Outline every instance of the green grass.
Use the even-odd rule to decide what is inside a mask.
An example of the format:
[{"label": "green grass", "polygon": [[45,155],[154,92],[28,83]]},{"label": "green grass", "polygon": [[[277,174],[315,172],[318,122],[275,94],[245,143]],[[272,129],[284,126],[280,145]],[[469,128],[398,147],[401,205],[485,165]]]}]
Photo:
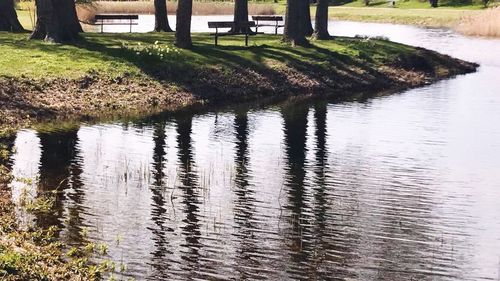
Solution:
[{"label": "green grass", "polygon": [[[71,44],[61,45],[27,39],[28,33],[16,34],[0,32],[0,53],[8,55],[0,56],[0,82],[0,98],[6,103],[0,114],[0,128],[22,126],[43,120],[52,120],[60,117],[80,119],[136,115],[184,108],[188,106],[248,101],[264,96],[271,98],[331,89],[344,92],[371,91],[420,85],[424,82],[474,70],[474,66],[431,52],[381,39],[352,38],[338,37],[334,40],[312,41],[309,47],[293,47],[282,42],[279,35],[259,35],[250,37],[250,46],[245,47],[243,36],[226,36],[220,39],[220,46],[214,46],[213,37],[207,34],[193,34],[194,47],[190,50],[177,50],[173,45],[174,35],[162,33],[130,34],[105,34],[87,33]],[[33,94],[9,95],[12,90]]]},{"label": "green grass", "polygon": [[472,10],[448,9],[443,8],[433,9],[409,9],[393,8],[371,7],[350,7],[342,6],[340,7],[330,7],[329,16],[335,19],[356,21],[379,22],[383,22],[426,26],[439,27],[452,27],[458,23],[462,17],[475,12]]},{"label": "green grass", "polygon": [[232,67],[243,66],[260,69],[268,62],[274,61],[287,63],[301,67],[316,64],[336,58],[353,65],[360,64],[363,56],[385,59],[401,52],[411,52],[413,48],[398,44],[382,41],[377,41],[378,48],[367,48],[361,40],[343,39],[314,42],[312,48],[292,48],[280,42],[280,36],[268,35],[258,35],[250,38],[250,47],[244,47],[243,36],[227,36],[220,39],[220,46],[214,46],[213,37],[207,34],[193,34],[193,41],[195,45],[192,50],[182,50],[178,53],[170,52],[162,58],[146,55],[142,52],[138,54],[129,48],[151,48],[157,41],[159,46],[172,48],[174,38],[173,34],[150,33],[146,34],[83,34],[81,40],[72,44],[62,45],[27,39],[28,34],[13,34],[0,32],[0,53],[9,55],[0,56],[0,76],[36,78],[54,78],[58,77],[77,78],[91,72],[105,74],[111,76],[136,75],[147,75],[154,76],[159,70],[172,69],[188,71],[191,69],[208,68],[215,65],[223,65]]}]

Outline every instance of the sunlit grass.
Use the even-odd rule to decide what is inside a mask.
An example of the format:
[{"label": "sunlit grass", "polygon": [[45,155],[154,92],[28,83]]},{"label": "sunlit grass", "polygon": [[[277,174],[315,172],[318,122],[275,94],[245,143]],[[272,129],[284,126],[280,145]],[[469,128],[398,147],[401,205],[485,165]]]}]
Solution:
[{"label": "sunlit grass", "polygon": [[454,26],[463,16],[472,12],[471,10],[449,9],[442,8],[438,9],[417,9],[385,8],[363,7],[364,8],[350,7],[345,7],[330,7],[330,17],[335,19],[359,21],[378,22],[384,22],[416,25],[440,27],[446,27]]},{"label": "sunlit grass", "polygon": [[412,48],[400,44],[378,41],[372,43],[379,47],[372,50],[366,48],[362,40],[346,39],[340,39],[328,41],[313,41],[314,48],[291,48],[280,41],[281,37],[273,35],[259,35],[250,37],[250,47],[244,47],[244,38],[240,36],[226,36],[220,40],[221,46],[214,46],[213,37],[206,33],[193,34],[194,50],[182,50],[178,52],[165,53],[161,60],[156,56],[147,56],[125,46],[147,47],[157,44],[165,46],[172,46],[174,41],[174,35],[150,33],[144,34],[83,34],[81,40],[72,44],[60,45],[39,41],[27,40],[28,34],[20,34],[0,33],[0,53],[9,54],[8,56],[0,56],[0,76],[41,78],[54,77],[76,78],[91,72],[104,74],[109,76],[120,75],[138,75],[164,65],[168,69],[191,67],[208,67],[218,64],[231,66],[248,64],[254,67],[258,67],[274,60],[286,63],[279,58],[285,58],[300,63],[306,63],[319,64],[328,59],[329,53],[318,52],[318,48],[355,59],[361,54],[367,56],[381,55],[385,59],[402,51],[411,52]]}]

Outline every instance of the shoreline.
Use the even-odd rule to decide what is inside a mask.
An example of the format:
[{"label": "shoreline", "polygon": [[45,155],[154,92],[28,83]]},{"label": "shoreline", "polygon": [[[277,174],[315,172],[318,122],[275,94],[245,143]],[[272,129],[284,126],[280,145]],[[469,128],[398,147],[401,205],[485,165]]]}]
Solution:
[{"label": "shoreline", "polygon": [[[30,72],[9,76],[0,74],[0,131],[9,131],[49,121],[87,121],[156,113],[208,106],[255,101],[261,99],[282,99],[295,96],[339,96],[362,92],[396,91],[421,86],[443,79],[475,71],[478,65],[449,57],[432,51],[378,39],[338,37],[330,41],[312,41],[312,48],[292,48],[281,44],[276,36],[266,36],[264,44],[247,48],[236,46],[211,46],[211,37],[205,34],[198,35],[209,42],[194,47],[193,54],[182,52],[165,61],[149,61],[157,57],[139,55],[136,59],[129,49],[118,49],[113,45],[103,46],[98,40],[105,39],[116,43],[113,39],[138,41],[139,35],[107,34],[103,35],[85,35],[86,46],[74,46],[79,49],[104,48],[114,58],[124,59],[124,70],[112,73],[91,68],[82,75],[80,66],[39,77]],[[144,45],[160,37],[155,34],[146,34],[140,38]],[[246,55],[257,58],[258,62],[250,62]],[[109,63],[108,56],[97,62]],[[186,60],[195,59],[194,65]],[[47,55],[54,50],[43,51]],[[40,44],[26,41],[25,44]],[[65,50],[64,55],[73,55]]]},{"label": "shoreline", "polygon": [[[425,49],[390,42],[382,38],[354,38],[338,37],[329,41],[312,41],[311,48],[293,48],[280,42],[279,36],[263,35],[251,39],[252,46],[243,48],[241,37],[224,38],[221,46],[213,46],[212,37],[207,34],[194,34],[195,49],[188,51],[174,49],[172,34],[84,34],[80,40],[69,45],[60,45],[26,40],[25,34],[0,33],[0,53],[10,54],[0,58],[0,180],[0,233],[9,239],[0,239],[0,247],[6,254],[0,253],[0,263],[9,261],[9,267],[0,268],[0,273],[18,274],[18,280],[74,276],[79,275],[83,279],[98,279],[115,267],[105,262],[96,265],[89,262],[89,257],[99,256],[98,245],[87,244],[83,249],[65,249],[50,230],[25,230],[15,223],[15,208],[9,190],[10,175],[9,158],[13,152],[14,134],[18,129],[40,126],[47,122],[94,122],[131,116],[152,116],[166,112],[202,110],[215,106],[237,106],[243,103],[259,102],[266,103],[290,99],[298,101],[317,97],[346,98],[367,93],[392,93],[429,84],[440,80],[476,71],[478,65]],[[30,243],[40,234],[48,243]]]}]

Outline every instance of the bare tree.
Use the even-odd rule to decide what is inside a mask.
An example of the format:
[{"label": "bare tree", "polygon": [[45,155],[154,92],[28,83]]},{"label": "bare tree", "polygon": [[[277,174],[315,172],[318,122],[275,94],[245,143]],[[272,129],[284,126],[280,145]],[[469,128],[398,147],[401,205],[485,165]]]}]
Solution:
[{"label": "bare tree", "polygon": [[35,2],[37,10],[37,21],[30,39],[36,39],[57,42],[70,41],[76,39],[79,33],[83,31],[77,17],[75,4],[75,0],[36,0]]},{"label": "bare tree", "polygon": [[19,32],[24,31],[24,29],[20,23],[18,19],[16,11],[15,12],[14,1],[12,0],[0,0],[0,31],[4,31]]},{"label": "bare tree", "polygon": [[192,0],[179,0],[177,10],[176,16],[177,14],[176,31],[175,36],[176,38],[175,43],[177,47],[187,49],[192,47],[192,42],[190,30],[191,28],[192,4]]},{"label": "bare tree", "polygon": [[167,4],[166,0],[154,0],[155,16],[155,27],[154,31],[159,32],[173,32],[173,31],[170,26],[168,21],[167,10]]}]

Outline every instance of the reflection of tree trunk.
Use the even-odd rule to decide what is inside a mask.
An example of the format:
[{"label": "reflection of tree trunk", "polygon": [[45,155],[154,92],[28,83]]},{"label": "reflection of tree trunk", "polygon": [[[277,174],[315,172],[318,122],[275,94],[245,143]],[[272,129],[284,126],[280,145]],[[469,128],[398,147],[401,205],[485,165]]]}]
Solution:
[{"label": "reflection of tree trunk", "polygon": [[316,186],[315,191],[316,210],[314,211],[318,228],[317,235],[320,240],[326,225],[326,193],[325,173],[327,160],[326,141],[326,122],[327,110],[326,103],[316,104],[314,108],[316,147],[315,182]]},{"label": "reflection of tree trunk", "polygon": [[246,113],[242,114],[237,114],[235,117],[234,126],[235,124],[237,142],[236,159],[236,175],[237,185],[244,187],[248,184],[246,177],[247,175],[246,170],[248,159],[247,155],[248,153],[248,117]]},{"label": "reflection of tree trunk", "polygon": [[173,32],[173,31],[170,26],[168,21],[167,8],[167,0],[154,0],[155,14],[155,27],[154,31],[159,32]]},{"label": "reflection of tree trunk", "polygon": [[[84,184],[81,177],[83,170],[81,160],[76,160],[74,156],[70,169],[71,180],[70,183],[72,191],[73,192],[67,193],[67,211],[68,209],[67,218],[67,223],[66,223],[68,235],[68,241],[73,245],[82,246],[87,238],[82,235],[82,231],[84,224],[82,216],[85,212],[84,202],[85,196],[85,191],[83,188]],[[75,148],[75,156],[79,154],[79,150]]]},{"label": "reflection of tree trunk", "polygon": [[[326,249],[330,249],[333,247],[327,243],[328,239],[324,239],[327,223],[327,213],[328,209],[327,192],[327,185],[325,175],[327,158],[326,143],[326,123],[327,109],[326,102],[322,102],[314,106],[315,134],[316,141],[315,166],[315,178],[314,182],[315,186],[314,191],[314,207],[313,211],[315,218],[314,238],[315,240],[315,252],[319,254],[316,255],[321,258],[316,261],[317,269],[321,275],[320,267],[325,256]],[[318,279],[324,279],[328,276],[322,276],[320,275]]]},{"label": "reflection of tree trunk", "polygon": [[318,39],[323,40],[331,38],[328,32],[328,0],[318,0],[317,9],[316,7],[315,24],[315,30],[314,35],[316,39]]},{"label": "reflection of tree trunk", "polygon": [[41,146],[40,173],[39,177],[38,194],[43,195],[48,192],[52,192],[57,191],[57,195],[55,205],[53,211],[47,214],[41,214],[37,216],[37,221],[41,227],[62,226],[63,207],[62,202],[64,195],[61,191],[68,188],[72,176],[71,171],[71,166],[76,153],[76,145],[78,138],[77,134],[79,130],[72,130],[70,131],[47,133],[42,132],[38,133],[40,140]]},{"label": "reflection of tree trunk", "polygon": [[168,249],[169,241],[167,236],[167,232],[173,232],[172,228],[167,225],[167,210],[165,207],[166,200],[164,194],[164,175],[163,170],[165,167],[166,154],[165,147],[166,143],[165,124],[160,122],[161,123],[155,124],[153,136],[154,145],[153,162],[153,169],[154,183],[152,187],[151,186],[153,204],[151,212],[151,217],[156,227],[151,228],[155,245],[155,249],[152,253],[152,266],[157,272],[157,276],[165,277],[165,272],[168,271],[169,264],[165,259],[167,255],[172,253]]},{"label": "reflection of tree trunk", "polygon": [[19,32],[24,31],[24,29],[20,23],[18,19],[16,11],[15,12],[14,1],[12,0],[0,0],[0,31],[4,31]]},{"label": "reflection of tree trunk", "polygon": [[75,3],[73,0],[36,0],[37,16],[37,22],[30,38],[33,39],[45,40],[55,42],[71,41],[77,38],[82,29],[77,17]]},{"label": "reflection of tree trunk", "polygon": [[153,160],[153,167],[154,181],[155,187],[159,188],[163,187],[163,170],[165,166],[165,150],[166,140],[165,125],[162,123],[160,123],[155,125],[153,136],[153,140],[155,145],[154,149]]},{"label": "reflection of tree trunk", "polygon": [[184,209],[187,217],[182,221],[186,224],[182,229],[182,233],[185,237],[186,241],[186,247],[189,252],[181,258],[193,264],[191,268],[195,271],[198,264],[198,260],[200,256],[199,249],[201,247],[200,240],[201,234],[199,220],[199,203],[198,194],[196,190],[197,184],[197,176],[192,170],[193,160],[191,140],[192,116],[185,116],[177,119],[177,131],[178,135],[177,139],[179,164],[179,177],[182,183],[182,188],[184,192],[183,197],[183,203],[186,205]]},{"label": "reflection of tree trunk", "polygon": [[190,31],[191,27],[192,5],[192,0],[179,0],[176,15],[177,13],[176,31],[175,35],[176,39],[175,43],[178,48],[184,48],[188,49],[192,47],[192,43]]},{"label": "reflection of tree trunk", "polygon": [[288,196],[289,204],[287,208],[291,211],[291,224],[293,248],[292,255],[293,260],[298,268],[302,268],[300,264],[306,260],[308,253],[306,249],[309,243],[307,232],[309,232],[308,225],[309,218],[304,185],[305,183],[305,153],[307,137],[307,123],[308,109],[307,105],[297,104],[294,104],[283,107],[282,112],[284,128],[284,136],[285,152],[287,160],[287,170],[288,176],[285,185],[288,190]]},{"label": "reflection of tree trunk", "polygon": [[255,216],[256,209],[255,204],[254,191],[249,181],[249,172],[247,168],[249,165],[248,137],[249,131],[247,112],[236,113],[234,123],[236,138],[236,149],[235,162],[236,170],[234,191],[236,196],[234,204],[234,218],[236,225],[236,235],[239,241],[240,247],[237,251],[237,264],[245,264],[246,268],[239,267],[240,279],[244,280],[248,279],[252,279],[252,275],[248,271],[249,268],[256,269],[261,268],[260,259],[255,257],[255,253],[259,251],[259,246],[255,244],[254,232],[258,231]]}]

